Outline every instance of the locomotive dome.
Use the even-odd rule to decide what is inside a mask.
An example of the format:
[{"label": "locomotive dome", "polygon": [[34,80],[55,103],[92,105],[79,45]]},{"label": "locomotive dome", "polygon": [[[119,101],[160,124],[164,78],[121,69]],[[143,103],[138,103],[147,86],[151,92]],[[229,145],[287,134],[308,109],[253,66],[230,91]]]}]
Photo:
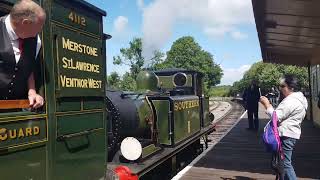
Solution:
[{"label": "locomotive dome", "polygon": [[154,72],[150,71],[141,71],[137,76],[136,80],[137,84],[137,89],[141,91],[156,91],[158,88],[158,81],[159,81],[157,76]]}]

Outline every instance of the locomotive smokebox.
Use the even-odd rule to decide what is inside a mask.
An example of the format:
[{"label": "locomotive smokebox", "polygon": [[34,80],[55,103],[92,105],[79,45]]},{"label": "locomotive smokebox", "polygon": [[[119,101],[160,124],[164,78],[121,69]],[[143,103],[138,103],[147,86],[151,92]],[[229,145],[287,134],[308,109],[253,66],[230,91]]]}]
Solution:
[{"label": "locomotive smokebox", "polygon": [[130,136],[138,138],[146,138],[146,139],[150,138],[150,121],[154,118],[150,116],[152,110],[150,108],[144,95],[136,94],[125,93],[121,91],[107,91],[107,100],[108,118],[109,132],[111,131],[113,135],[122,138]]}]

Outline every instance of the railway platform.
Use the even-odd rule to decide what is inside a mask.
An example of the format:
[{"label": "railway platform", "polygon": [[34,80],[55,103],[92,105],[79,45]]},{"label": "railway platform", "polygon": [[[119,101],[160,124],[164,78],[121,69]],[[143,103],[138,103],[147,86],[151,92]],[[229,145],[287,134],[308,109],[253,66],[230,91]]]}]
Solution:
[{"label": "railway platform", "polygon": [[[270,167],[270,163],[271,155],[265,151],[263,143],[261,138],[264,126],[268,122],[268,118],[261,106],[260,107],[259,114],[260,124],[260,128],[258,132],[250,131],[247,130],[248,122],[246,113],[242,115],[242,116],[228,133],[222,137],[220,141],[208,149],[190,164],[176,175],[173,179],[188,180],[211,180],[215,179],[226,180],[247,180],[260,179],[271,180],[276,178]],[[313,124],[310,120],[305,120],[302,125],[302,134],[301,138],[297,143],[293,155],[293,163],[298,179],[306,180],[313,179],[320,179],[320,133],[319,129],[315,128]]]}]

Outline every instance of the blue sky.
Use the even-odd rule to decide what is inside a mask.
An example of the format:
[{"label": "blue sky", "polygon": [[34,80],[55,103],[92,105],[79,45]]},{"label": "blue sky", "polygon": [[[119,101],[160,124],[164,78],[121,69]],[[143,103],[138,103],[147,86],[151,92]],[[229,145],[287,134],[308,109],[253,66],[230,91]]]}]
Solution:
[{"label": "blue sky", "polygon": [[252,64],[261,60],[260,48],[255,27],[251,4],[251,0],[230,0],[226,1],[220,0],[130,0],[119,0],[115,1],[105,0],[88,0],[86,1],[106,11],[108,15],[104,20],[104,32],[112,35],[114,37],[107,42],[107,70],[108,74],[115,71],[121,74],[128,71],[129,67],[123,66],[113,65],[112,60],[114,56],[119,54],[120,47],[128,47],[128,43],[135,37],[139,37],[143,38],[144,52],[145,57],[149,57],[150,52],[154,50],[168,51],[175,40],[183,36],[193,36],[202,48],[212,54],[216,63],[220,64],[225,74],[220,83],[230,85],[235,81],[241,79],[244,72],[249,69]]}]

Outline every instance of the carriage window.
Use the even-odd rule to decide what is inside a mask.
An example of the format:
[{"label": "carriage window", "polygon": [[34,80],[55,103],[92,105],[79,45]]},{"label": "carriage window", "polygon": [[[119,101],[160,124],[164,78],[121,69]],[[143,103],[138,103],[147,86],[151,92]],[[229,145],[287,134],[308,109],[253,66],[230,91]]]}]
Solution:
[{"label": "carriage window", "polygon": [[[9,113],[14,116],[16,112],[20,115],[25,113],[27,114],[31,112],[33,113],[35,112],[39,113],[44,111],[44,106],[40,108],[34,109],[30,108],[29,103],[30,105],[27,95],[23,95],[28,93],[28,89],[21,91],[19,90],[24,89],[24,86],[18,86],[21,84],[14,82],[14,78],[18,83],[18,76],[14,73],[9,76],[13,78],[7,80],[9,81],[8,88],[7,87],[0,89],[0,114],[3,115]],[[34,73],[35,87],[38,94],[44,98],[44,82],[43,73],[42,52],[39,52],[38,57],[35,62]],[[0,2],[0,17],[7,15],[10,11],[11,5],[5,2]],[[1,57],[0,63],[4,63],[4,61]],[[15,91],[20,91],[19,93],[15,93]],[[18,67],[13,67],[16,69]],[[16,84],[15,88],[13,88]]]}]

